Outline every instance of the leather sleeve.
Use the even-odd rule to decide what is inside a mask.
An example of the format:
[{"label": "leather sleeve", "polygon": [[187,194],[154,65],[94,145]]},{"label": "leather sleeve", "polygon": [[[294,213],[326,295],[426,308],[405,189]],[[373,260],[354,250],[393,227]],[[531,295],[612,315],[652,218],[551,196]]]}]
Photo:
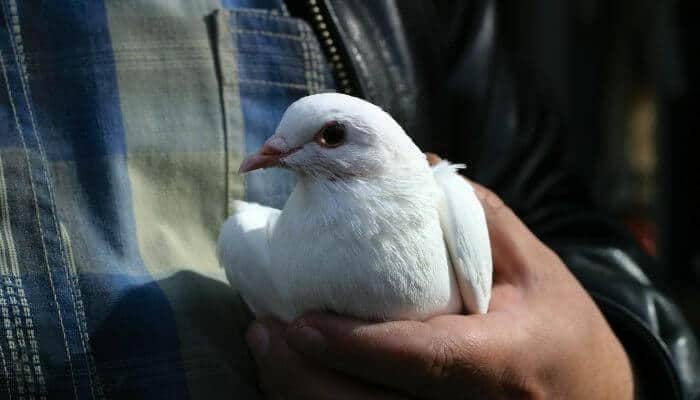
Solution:
[{"label": "leather sleeve", "polygon": [[[446,91],[451,94],[451,119],[454,130],[467,129],[466,133],[455,141],[455,148],[468,150],[452,157],[474,161],[469,172],[472,178],[495,190],[539,237],[556,251],[594,299],[626,349],[633,365],[639,395],[643,398],[697,398],[700,394],[700,374],[696,339],[677,307],[663,294],[654,288],[644,271],[653,262],[641,253],[624,228],[597,209],[590,195],[591,185],[566,168],[564,143],[566,130],[544,97],[528,84],[528,77],[523,71],[516,71],[497,47],[496,10],[494,1],[471,2],[471,27],[465,31],[451,26],[450,31],[459,32],[465,38],[460,49],[456,38],[447,41],[460,55],[451,67]],[[589,155],[593,164],[596,155]]]}]

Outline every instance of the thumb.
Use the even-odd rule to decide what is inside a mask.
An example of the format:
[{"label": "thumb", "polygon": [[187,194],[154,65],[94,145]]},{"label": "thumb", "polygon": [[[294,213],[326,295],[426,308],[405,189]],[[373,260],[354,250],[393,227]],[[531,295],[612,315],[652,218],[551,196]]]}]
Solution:
[{"label": "thumb", "polygon": [[494,270],[494,284],[503,283],[511,283],[520,286],[528,282],[538,266],[547,264],[541,261],[550,259],[553,255],[552,251],[537,238],[518,217],[495,193],[481,185],[474,182],[470,182],[474,188],[476,194],[483,208],[488,228],[492,251]]}]

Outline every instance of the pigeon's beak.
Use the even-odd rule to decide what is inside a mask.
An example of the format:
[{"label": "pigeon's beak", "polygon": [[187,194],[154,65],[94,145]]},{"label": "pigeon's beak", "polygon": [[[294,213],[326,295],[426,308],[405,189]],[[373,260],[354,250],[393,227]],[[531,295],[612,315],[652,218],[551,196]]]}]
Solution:
[{"label": "pigeon's beak", "polygon": [[283,137],[279,136],[273,136],[267,140],[259,150],[245,159],[239,167],[238,173],[244,173],[263,168],[267,168],[277,166],[279,165],[280,159],[298,150],[300,147],[294,148],[290,148]]}]

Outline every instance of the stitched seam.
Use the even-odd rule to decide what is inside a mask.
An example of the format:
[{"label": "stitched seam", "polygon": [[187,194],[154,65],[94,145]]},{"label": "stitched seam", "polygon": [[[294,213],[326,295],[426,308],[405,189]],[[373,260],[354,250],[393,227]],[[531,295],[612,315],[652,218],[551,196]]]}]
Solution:
[{"label": "stitched seam", "polygon": [[[311,69],[311,61],[308,46],[307,40],[303,40],[300,42],[304,61],[304,72],[306,84],[307,89],[309,94],[313,94],[314,92],[313,81],[313,77]],[[300,30],[300,34],[301,32],[302,36],[304,32]]]},{"label": "stitched seam", "polygon": [[[10,43],[13,49],[16,61],[21,69],[20,78],[22,85],[22,89],[25,99],[32,126],[32,132],[37,142],[37,146],[42,162],[46,165],[47,161],[40,141],[38,135],[35,120],[27,91],[28,79],[21,35],[21,30],[19,23],[16,0],[9,0],[10,10],[12,21],[11,28],[7,12],[5,14],[5,24],[7,29],[12,31],[14,35],[10,35]],[[30,165],[29,174],[32,179],[32,188],[37,216],[38,225],[42,238],[42,245],[44,253],[49,281],[51,286],[64,341],[75,396],[78,397],[71,353],[68,343],[63,318],[63,314],[58,300],[49,262],[48,255],[44,238],[45,237],[39,214],[38,203],[35,186],[33,179],[32,171]],[[52,217],[54,222],[55,229],[58,230],[58,225],[56,220],[54,200],[52,189],[47,172],[45,167],[42,168],[48,191]],[[10,90],[10,83],[6,76],[8,96],[11,103],[18,129],[23,145],[26,150],[26,144],[23,137],[20,124],[16,115],[16,111]],[[63,257],[63,245],[59,237],[59,245]],[[29,165],[29,154],[27,151],[27,160]],[[91,388],[92,390],[92,380],[90,376]],[[3,69],[5,68],[3,59]]]},{"label": "stitched seam", "polygon": [[330,66],[324,55],[319,43],[312,31],[310,31],[312,40],[316,49],[316,64],[319,76],[319,80],[321,83],[321,87],[323,91],[335,91],[332,76],[329,70]]},{"label": "stitched seam", "polygon": [[[42,237],[41,241],[45,259],[47,272],[59,319],[73,385],[74,395],[78,398],[71,355],[67,340],[60,304],[59,304],[49,262],[48,254],[44,238],[44,233],[41,221],[36,192],[36,187],[33,177],[30,158],[19,121],[16,107],[14,103],[4,61],[4,58],[0,52],[0,60],[2,63],[3,72],[7,86],[8,98],[11,104],[15,121],[22,144],[25,150],[28,168],[35,206],[38,226]],[[20,79],[22,82],[22,87],[31,121],[34,134],[42,161],[47,162],[36,131],[36,125],[27,94],[25,78],[26,70],[23,66],[22,59],[23,55],[18,53],[15,41],[17,37],[21,41],[19,22],[18,18],[14,18],[12,28],[8,19],[7,4],[3,3],[5,10],[5,27],[16,35],[10,35],[10,43],[15,54],[16,61],[23,70],[20,74]],[[47,180],[47,186],[49,190],[49,197],[52,209],[52,215],[55,224],[55,211],[53,208],[53,196],[50,184],[45,167],[44,169],[44,175]],[[11,12],[13,16],[17,17],[17,8],[15,0],[9,0]],[[59,240],[59,246],[62,246]]]},{"label": "stitched seam", "polygon": [[[11,235],[11,228],[9,225],[9,207],[6,200],[6,186],[4,178],[4,172],[2,156],[0,154],[0,221],[2,221],[2,230],[0,230],[0,239],[8,238],[6,240],[9,256],[7,259],[4,247],[0,245],[0,273],[9,275],[11,274],[19,276],[19,272],[17,267],[17,263],[16,252]],[[10,269],[8,270],[5,260],[9,260]],[[5,218],[1,218],[4,214]]]},{"label": "stitched seam", "polygon": [[232,8],[226,8],[225,11],[231,13],[242,13],[259,15],[268,14],[273,15],[280,16],[278,10],[274,9],[270,9],[245,7],[234,7]]},{"label": "stitched seam", "polygon": [[[22,355],[17,358],[21,366],[20,375],[25,374],[29,384],[33,386],[34,379],[31,373],[32,367],[38,383],[40,397],[45,398],[45,383],[41,367],[31,311],[27,302],[20,273],[16,251],[9,218],[10,213],[7,196],[2,157],[0,157],[0,218],[3,222],[0,232],[0,244],[0,263],[2,263],[2,269],[6,274],[5,279],[6,293],[10,301],[15,319],[15,327],[17,340]],[[9,310],[3,309],[3,317],[9,319]],[[12,336],[11,329],[8,329],[7,336],[9,340]],[[29,343],[29,351],[26,345],[25,330]],[[6,308],[5,298],[2,298],[2,306]],[[10,270],[5,266],[6,261],[10,263]],[[2,245],[3,241],[7,246],[7,253]],[[16,359],[14,353],[12,358]]]},{"label": "stitched seam", "polygon": [[[8,344],[11,348],[15,347],[14,342],[14,330],[11,324],[12,323],[3,288],[6,285],[15,286],[14,276],[14,272],[10,261],[10,269],[7,268],[7,262],[8,258],[5,251],[5,241],[10,242],[12,239],[5,239],[6,234],[3,228],[0,232],[0,273],[3,281],[0,287],[0,310],[2,310],[2,315],[3,319],[7,319],[7,324],[5,327],[5,336],[8,340]],[[5,198],[4,183],[4,174],[2,170],[2,160],[0,157],[0,220],[3,224],[4,229],[6,217],[3,208]],[[24,381],[21,373],[22,369],[19,361],[11,364],[13,368],[18,391],[20,395],[24,392]],[[20,360],[22,358],[15,354],[14,359]],[[8,381],[8,392],[10,386]],[[3,364],[4,362],[4,354],[3,356]]]},{"label": "stitched seam", "polygon": [[317,92],[323,92],[328,86],[328,84],[323,73],[323,67],[327,65],[322,57],[322,52],[315,35],[311,28],[302,22],[302,27],[307,33],[308,43],[311,49],[314,75],[317,86]]},{"label": "stitched seam", "polygon": [[304,23],[300,22],[302,29],[306,32],[307,42],[311,52],[312,56],[312,69],[316,86],[316,92],[321,92],[324,86],[324,84],[321,72],[320,55],[321,51],[317,44],[314,33],[309,26]]},{"label": "stitched seam", "polygon": [[[2,157],[0,157],[0,209],[5,216],[3,224],[3,230],[9,256],[10,267],[15,276],[14,280],[17,292],[13,297],[19,298],[19,314],[25,321],[15,322],[17,333],[17,339],[22,341],[19,346],[26,348],[26,342],[23,331],[25,331],[29,337],[29,351],[23,351],[30,354],[32,358],[21,362],[32,365],[25,365],[25,368],[34,368],[34,373],[38,382],[40,397],[44,397],[46,389],[39,356],[39,346],[36,340],[34,329],[34,323],[22,282],[17,257],[17,251],[12,233],[12,229],[10,219],[10,207],[7,201],[7,186],[5,182],[5,173],[3,167]],[[33,379],[30,371],[28,377],[30,381]],[[23,373],[28,373],[24,369]]]},{"label": "stitched seam", "polygon": [[311,53],[314,55],[313,58],[314,73],[317,84],[317,91],[320,92],[324,90],[327,86],[324,78],[323,71],[323,61],[321,58],[321,49],[315,46],[316,42],[314,39],[313,32],[309,32],[310,36],[310,42],[309,44],[314,51]]},{"label": "stitched seam", "polygon": [[279,82],[263,80],[239,79],[239,83],[253,84],[266,85],[276,86],[290,88],[304,90],[308,90],[308,85]]},{"label": "stitched seam", "polygon": [[252,9],[236,8],[238,9],[229,10],[231,14],[245,15],[258,17],[270,19],[287,22],[295,21],[295,18],[286,16],[279,15],[275,10]]},{"label": "stitched seam", "polygon": [[[56,206],[53,190],[46,166],[49,163],[40,140],[36,122],[29,95],[29,77],[27,73],[26,61],[23,53],[24,47],[22,43],[22,35],[16,5],[16,0],[10,0],[11,8],[14,4],[13,15],[13,22],[16,27],[15,44],[13,40],[10,40],[11,43],[23,72],[21,76],[22,84],[22,90],[27,105],[27,109],[32,126],[32,132],[37,143],[37,147],[43,163],[42,168],[48,191],[54,228],[59,233],[58,242],[63,260],[63,268],[66,274],[66,281],[71,295],[73,306],[73,311],[76,315],[78,330],[85,360],[88,367],[88,379],[90,383],[90,391],[94,400],[95,398],[95,391],[92,376],[91,365],[85,340],[86,335],[83,331],[81,325],[83,321],[79,320],[78,312],[70,276],[68,269],[68,261],[65,256],[65,251],[59,224],[56,218]],[[73,393],[78,396],[75,378],[73,374],[73,362],[63,323],[63,313],[59,312],[59,317],[61,321],[61,329],[64,331],[63,336],[68,356],[68,361],[70,364],[71,378],[73,379]],[[47,259],[47,268],[51,282],[53,288],[53,281]],[[57,302],[56,309],[58,310],[59,306]],[[5,23],[7,27],[7,16]]]},{"label": "stitched seam", "polygon": [[299,21],[298,24],[301,35],[304,39],[304,44],[309,54],[310,66],[313,83],[313,93],[318,93],[331,90],[325,72],[324,67],[328,65],[326,60],[324,58],[315,34],[311,28],[303,21]]},{"label": "stitched seam", "polygon": [[[75,264],[71,241],[67,231],[62,223],[59,224],[61,239],[65,244],[65,252],[64,256],[68,263],[66,267],[68,271],[70,280],[68,283],[74,304],[74,311],[76,314],[76,318],[78,325],[79,334],[83,343],[89,342],[89,338],[87,332],[87,324],[84,309],[84,305],[80,296],[75,296],[73,288],[79,291],[79,275]],[[94,360],[92,357],[92,353],[88,353],[84,344],[83,346],[86,356],[91,358],[88,363],[88,375],[91,383],[94,375],[97,385],[97,396],[94,390],[91,392],[93,397],[104,398],[94,365]]]},{"label": "stitched seam", "polygon": [[281,33],[272,31],[260,30],[238,28],[230,30],[233,32],[246,34],[259,35],[292,40],[297,41],[304,41],[303,37],[297,35]]},{"label": "stitched seam", "polygon": [[[239,75],[238,54],[238,36],[231,28],[237,23],[233,15],[229,12],[221,12],[217,18],[217,57],[219,65],[221,99],[224,125],[224,131],[226,170],[226,182],[225,217],[235,212],[234,201],[245,197],[245,179],[241,179],[237,173],[235,164],[239,163],[245,156],[246,141],[245,130],[245,123],[242,113],[241,94],[240,96],[241,86]],[[239,142],[238,151],[234,151],[233,142],[235,138]]]},{"label": "stitched seam", "polygon": [[[24,73],[20,75],[22,83],[22,88],[31,122],[32,129],[43,164],[43,172],[46,182],[54,227],[58,234],[58,242],[63,260],[63,266],[69,291],[71,295],[76,321],[79,317],[76,302],[76,297],[72,286],[63,243],[60,233],[60,228],[56,216],[55,198],[46,166],[48,162],[38,134],[37,125],[32,108],[30,97],[28,93],[29,82],[26,67],[26,61],[24,56],[21,32],[17,10],[16,0],[9,0],[13,24],[14,40],[10,40],[16,58]],[[71,352],[68,345],[62,313],[56,295],[47,255],[47,269],[60,321],[67,353],[75,397],[78,397]],[[87,335],[83,330],[81,325],[84,321],[79,320],[77,324],[85,361],[88,371],[88,378],[92,398],[95,399],[95,394],[91,362],[85,339]],[[40,223],[39,227],[43,238],[44,233]],[[6,14],[6,28],[8,23]]]},{"label": "stitched seam", "polygon": [[[30,185],[32,189],[34,203],[34,207],[36,212],[37,222],[41,231],[41,224],[35,187],[34,179],[32,173],[30,157],[22,132],[12,94],[2,52],[0,50],[0,66],[2,69],[4,79],[6,83],[6,89],[16,125],[21,142],[25,152],[25,157],[29,174]],[[45,243],[42,236],[41,242],[46,263],[47,271],[49,271],[49,279],[51,279],[48,263],[48,255]],[[45,394],[45,387],[40,382],[40,387],[39,389],[41,394]],[[54,299],[56,299],[55,291],[53,291]],[[64,342],[66,340],[64,331]]]}]

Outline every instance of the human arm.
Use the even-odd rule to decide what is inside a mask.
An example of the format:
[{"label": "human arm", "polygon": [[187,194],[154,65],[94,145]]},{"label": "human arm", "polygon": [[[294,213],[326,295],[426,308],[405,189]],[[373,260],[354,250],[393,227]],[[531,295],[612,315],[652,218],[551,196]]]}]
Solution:
[{"label": "human arm", "polygon": [[[513,59],[513,48],[504,50],[508,32],[501,16],[508,7],[490,0],[470,2],[468,27],[450,5],[442,16],[448,31],[457,33],[447,40],[451,53],[459,55],[444,69],[450,72],[442,93],[448,93],[449,132],[454,132],[451,159],[469,161],[468,176],[494,190],[538,237],[558,254],[596,303],[629,355],[634,369],[637,395],[643,398],[700,398],[698,347],[694,334],[673,301],[659,289],[660,282],[651,275],[664,267],[643,253],[620,222],[610,218],[594,199],[593,182],[580,174],[571,161],[586,156],[592,168],[596,168],[597,154],[583,154],[570,138],[570,130],[559,113],[557,100],[537,87],[532,70]],[[492,23],[499,28],[489,32]]]}]

